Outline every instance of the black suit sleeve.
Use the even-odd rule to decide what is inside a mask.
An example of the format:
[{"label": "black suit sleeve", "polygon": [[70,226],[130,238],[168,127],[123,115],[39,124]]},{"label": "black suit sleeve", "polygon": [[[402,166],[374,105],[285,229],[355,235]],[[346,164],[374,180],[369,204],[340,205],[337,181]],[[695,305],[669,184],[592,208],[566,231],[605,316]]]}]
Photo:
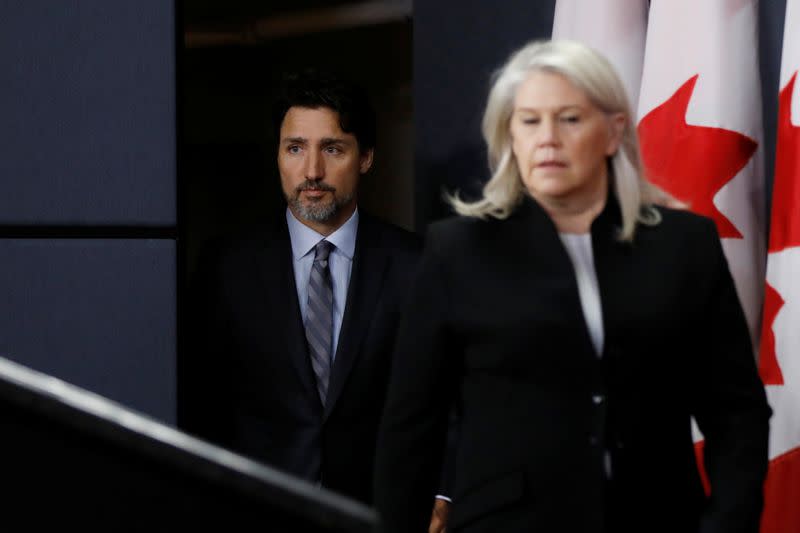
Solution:
[{"label": "black suit sleeve", "polygon": [[697,346],[694,404],[694,416],[705,438],[704,460],[711,487],[710,501],[702,520],[701,532],[758,532],[763,499],[762,489],[767,467],[769,419],[771,412],[766,400],[764,388],[758,376],[747,325],[723,251],[713,223],[708,222],[696,257],[708,258],[710,249],[713,268],[709,270],[707,306],[703,315],[706,321],[697,329],[702,336]]},{"label": "black suit sleeve", "polygon": [[375,500],[386,532],[410,533],[427,531],[431,512],[440,479],[450,407],[454,393],[457,374],[453,369],[453,340],[448,333],[447,317],[448,298],[446,280],[441,263],[433,250],[433,238],[429,236],[416,280],[398,334],[387,401],[378,438],[375,479]]}]

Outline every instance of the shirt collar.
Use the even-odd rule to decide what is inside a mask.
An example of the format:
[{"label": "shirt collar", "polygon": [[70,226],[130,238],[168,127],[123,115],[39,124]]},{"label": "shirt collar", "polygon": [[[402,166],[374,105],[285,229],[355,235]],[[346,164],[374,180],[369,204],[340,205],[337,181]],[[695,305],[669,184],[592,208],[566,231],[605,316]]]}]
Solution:
[{"label": "shirt collar", "polygon": [[296,261],[313,251],[317,243],[324,239],[334,245],[337,250],[351,260],[354,255],[359,216],[357,207],[345,223],[327,237],[322,235],[305,225],[297,219],[287,206],[286,213],[286,218],[294,260]]}]

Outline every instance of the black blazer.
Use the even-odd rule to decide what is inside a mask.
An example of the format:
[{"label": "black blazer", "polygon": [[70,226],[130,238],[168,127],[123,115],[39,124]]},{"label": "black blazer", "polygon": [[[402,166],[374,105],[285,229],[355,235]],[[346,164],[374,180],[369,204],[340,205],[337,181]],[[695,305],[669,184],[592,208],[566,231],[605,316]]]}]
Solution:
[{"label": "black blazer", "polygon": [[[446,427],[448,398],[457,397],[461,414],[460,433],[456,454],[450,531],[489,532],[509,531],[626,532],[757,532],[766,467],[769,408],[755,367],[748,330],[713,222],[687,212],[659,209],[664,221],[656,226],[640,226],[632,245],[615,239],[621,216],[612,199],[590,229],[600,291],[605,339],[602,359],[595,354],[582,313],[574,270],[552,222],[535,201],[528,199],[505,221],[456,218],[431,226],[412,300],[399,332],[392,381],[380,433],[376,475],[376,504],[390,533],[426,531]],[[706,465],[712,486],[712,498],[706,498],[696,469],[689,417],[694,416],[706,437]],[[607,481],[603,464],[606,450],[611,456],[613,481]]]},{"label": "black blazer", "polygon": [[324,486],[367,503],[372,502],[372,479],[377,429],[386,394],[391,354],[402,304],[407,293],[420,250],[418,239],[411,233],[378,221],[361,211],[345,311],[325,408],[320,402],[308,353],[297,297],[289,235],[284,216],[274,224],[228,241],[201,259],[195,288],[194,331],[199,343],[184,359],[181,398],[181,425],[189,431],[313,482],[321,480]]}]

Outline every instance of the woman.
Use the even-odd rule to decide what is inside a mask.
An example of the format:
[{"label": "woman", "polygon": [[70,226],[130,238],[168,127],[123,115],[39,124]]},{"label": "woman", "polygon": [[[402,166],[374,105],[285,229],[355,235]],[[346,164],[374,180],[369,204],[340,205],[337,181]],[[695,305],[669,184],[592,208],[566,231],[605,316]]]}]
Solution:
[{"label": "woman", "polygon": [[[450,399],[455,398],[460,417],[449,530],[475,532],[528,531],[598,532],[643,531],[757,531],[761,506],[761,488],[766,469],[769,408],[755,368],[747,327],[713,222],[689,212],[654,206],[666,196],[644,180],[632,116],[622,85],[609,63],[592,50],[573,42],[534,42],[517,51],[499,72],[490,93],[482,127],[493,174],[478,202],[450,199],[460,217],[432,225],[411,305],[400,330],[388,400],[379,437],[375,499],[387,532],[425,531],[442,458]],[[711,484],[711,496],[705,495],[694,459],[690,418],[694,416],[706,439],[705,465]]]}]

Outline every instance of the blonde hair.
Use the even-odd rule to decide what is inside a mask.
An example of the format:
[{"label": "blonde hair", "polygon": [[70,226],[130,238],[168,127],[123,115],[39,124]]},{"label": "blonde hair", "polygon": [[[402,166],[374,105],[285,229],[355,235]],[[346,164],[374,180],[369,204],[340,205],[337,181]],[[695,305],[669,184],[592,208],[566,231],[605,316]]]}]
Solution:
[{"label": "blonde hair", "polygon": [[625,241],[633,240],[637,223],[652,225],[660,223],[661,215],[651,204],[669,200],[669,195],[644,179],[640,153],[631,110],[623,85],[610,63],[601,55],[584,45],[573,41],[536,41],[528,44],[513,54],[504,66],[495,73],[482,123],[482,133],[488,149],[489,165],[492,175],[483,188],[483,197],[473,203],[460,200],[457,193],[445,197],[458,214],[480,218],[507,218],[522,201],[526,193],[511,147],[510,121],[517,89],[532,71],[540,70],[562,75],[585,93],[593,104],[605,113],[622,113],[626,120],[619,148],[610,159],[610,173],[613,189],[621,211],[622,223],[619,239]]}]

